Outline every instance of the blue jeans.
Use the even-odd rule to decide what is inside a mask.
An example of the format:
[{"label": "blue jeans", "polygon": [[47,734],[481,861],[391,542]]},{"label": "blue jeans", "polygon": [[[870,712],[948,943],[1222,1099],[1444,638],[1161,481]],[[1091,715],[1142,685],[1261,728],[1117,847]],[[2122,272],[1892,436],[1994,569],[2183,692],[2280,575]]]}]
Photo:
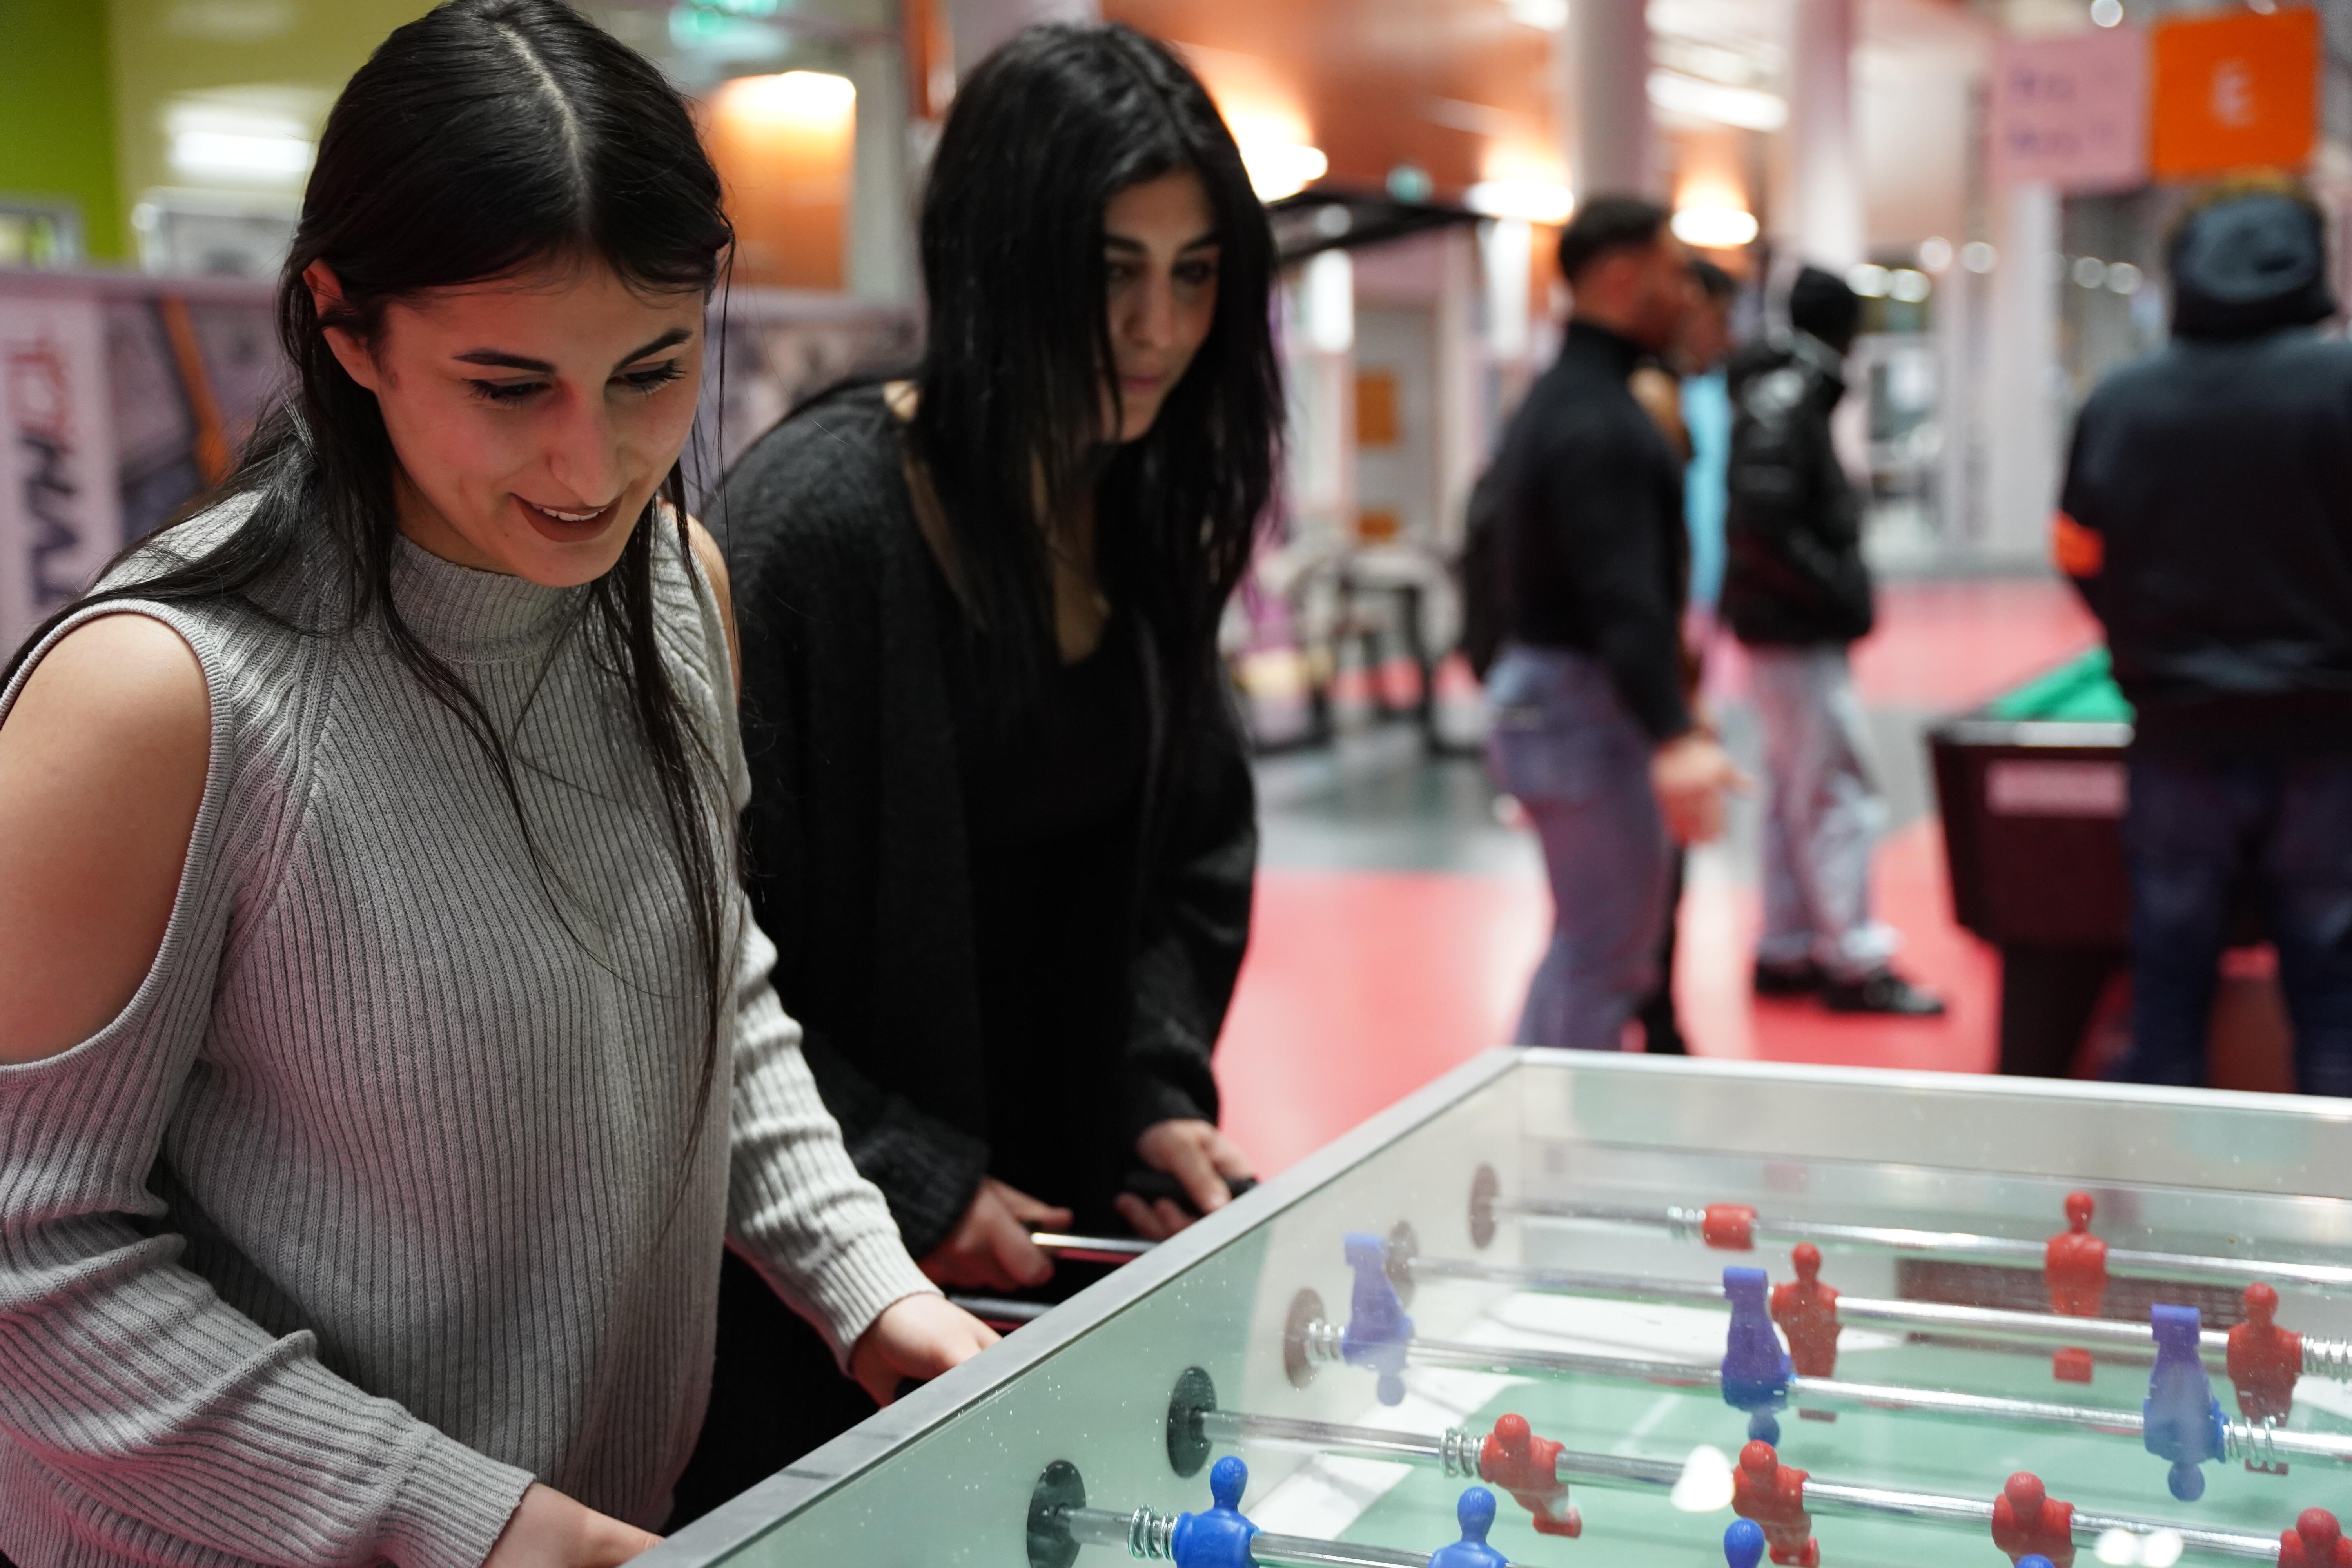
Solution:
[{"label": "blue jeans", "polygon": [[1895,932],[1870,916],[1870,881],[1873,856],[1885,819],[1860,703],[1844,646],[1748,647],[1750,687],[1762,732],[1766,795],[1761,833],[1765,920],[1756,955],[1761,963],[1788,968],[1813,961],[1835,981],[1856,982],[1884,967],[1899,944]]},{"label": "blue jeans", "polygon": [[1521,1045],[1619,1050],[1625,1023],[1657,984],[1655,955],[1666,909],[1672,852],[1651,786],[1651,742],[1622,702],[1608,672],[1596,658],[1574,650],[1507,645],[1486,681],[1492,765],[1500,786],[1520,802],[1541,839],[1555,909],[1554,933],[1533,978],[1516,1038]]},{"label": "blue jeans", "polygon": [[2117,1075],[2133,1081],[2189,1085],[2202,1083],[2216,974],[2233,887],[2252,882],[2277,952],[2282,986],[2294,1029],[2297,1083],[2304,1092],[2352,1096],[2352,755],[2191,757],[2134,751],[2125,833],[2132,877],[2133,1045]]}]

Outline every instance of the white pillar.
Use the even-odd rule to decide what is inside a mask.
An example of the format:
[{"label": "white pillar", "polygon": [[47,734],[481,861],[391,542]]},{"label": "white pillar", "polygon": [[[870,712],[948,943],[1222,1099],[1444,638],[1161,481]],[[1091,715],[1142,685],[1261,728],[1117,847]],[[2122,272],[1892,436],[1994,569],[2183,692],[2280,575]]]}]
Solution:
[{"label": "white pillar", "polygon": [[957,75],[960,80],[997,47],[1029,26],[1048,22],[1095,22],[1102,19],[1098,0],[950,0],[950,19]]},{"label": "white pillar", "polygon": [[2060,199],[2055,188],[2044,183],[2013,185],[1996,195],[1996,265],[1990,279],[1989,361],[1983,425],[1988,447],[1986,495],[1977,547],[1985,554],[2006,560],[2042,559],[2048,523],[2056,499],[2063,410],[2057,381],[2057,308],[2050,259],[2060,248]]},{"label": "white pillar", "polygon": [[1644,0],[1571,0],[1570,26],[1559,37],[1571,115],[1560,116],[1562,124],[1573,124],[1573,140],[1568,149],[1573,188],[1580,199],[1601,194],[1657,195],[1662,186],[1647,84],[1651,69],[1649,31]]},{"label": "white pillar", "polygon": [[1438,542],[1449,551],[1459,546],[1465,500],[1488,455],[1482,405],[1477,310],[1480,290],[1479,260],[1475,242],[1470,235],[1455,228],[1440,234],[1440,292],[1435,308],[1433,454],[1438,510],[1434,529]]},{"label": "white pillar", "polygon": [[1866,258],[1860,162],[1854,152],[1852,69],[1854,32],[1853,0],[1795,0],[1791,55],[1790,118],[1785,137],[1783,197],[1775,204],[1774,228],[1783,248],[1797,259],[1840,272]]},{"label": "white pillar", "polygon": [[855,148],[847,264],[848,291],[858,298],[895,303],[911,303],[918,290],[908,138],[909,111],[905,67],[900,48],[890,42],[867,42],[855,47],[850,72],[856,89]]}]

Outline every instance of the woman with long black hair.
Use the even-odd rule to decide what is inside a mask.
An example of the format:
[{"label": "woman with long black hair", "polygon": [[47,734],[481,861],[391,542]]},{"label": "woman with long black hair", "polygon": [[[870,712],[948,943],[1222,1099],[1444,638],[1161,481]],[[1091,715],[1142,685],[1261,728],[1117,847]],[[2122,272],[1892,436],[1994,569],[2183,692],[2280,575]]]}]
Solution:
[{"label": "woman with long black hair", "polygon": [[[1039,1285],[1050,1269],[1028,1226],[1120,1226],[1158,1237],[1223,1205],[1248,1162],[1219,1131],[1211,1059],[1246,938],[1256,843],[1251,775],[1214,641],[1274,483],[1283,413],[1269,313],[1274,244],[1232,138],[1203,88],[1165,47],[1119,26],[1051,26],[1017,36],[961,83],[937,149],[920,216],[929,347],[912,379],[844,388],[786,419],[739,460],[719,507],[743,594],[746,738],[757,786],[749,822],[754,903],[781,948],[777,981],[857,1166],[884,1191],[910,1249],[941,1282],[989,1289]],[[729,1407],[724,1377],[704,1460],[779,1461],[824,1435],[796,1408]],[[721,1366],[785,1360],[791,1323],[762,1324],[759,1282],[739,1270],[722,1296]]]},{"label": "woman with long black hair", "polygon": [[215,500],[131,553],[95,591],[38,632],[0,684],[0,1552],[25,1568],[150,1563],[611,1564],[650,1544],[698,1430],[710,1373],[719,1255],[730,1242],[809,1316],[838,1361],[878,1396],[971,1354],[991,1336],[931,1291],[813,1089],[737,879],[733,826],[743,795],[725,572],[681,505],[708,303],[731,236],[687,108],[654,68],[554,0],[457,0],[394,33],[350,82],[327,122],[280,295],[280,332],[297,375]]}]

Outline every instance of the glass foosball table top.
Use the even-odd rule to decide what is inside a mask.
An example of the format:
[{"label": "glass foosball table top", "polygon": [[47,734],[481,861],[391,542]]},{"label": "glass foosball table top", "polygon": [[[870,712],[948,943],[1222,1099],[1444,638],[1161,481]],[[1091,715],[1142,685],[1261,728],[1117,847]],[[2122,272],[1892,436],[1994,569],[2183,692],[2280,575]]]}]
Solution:
[{"label": "glass foosball table top", "polygon": [[749,1492],[641,1560],[649,1568],[859,1563],[879,1568],[1101,1568],[1142,1558],[1202,1568],[1284,1563],[1447,1568],[1796,1564],[1856,1568],[2015,1563],[2352,1564],[2334,1522],[2352,1494],[2352,1101],[1520,1050],[1482,1057]]}]

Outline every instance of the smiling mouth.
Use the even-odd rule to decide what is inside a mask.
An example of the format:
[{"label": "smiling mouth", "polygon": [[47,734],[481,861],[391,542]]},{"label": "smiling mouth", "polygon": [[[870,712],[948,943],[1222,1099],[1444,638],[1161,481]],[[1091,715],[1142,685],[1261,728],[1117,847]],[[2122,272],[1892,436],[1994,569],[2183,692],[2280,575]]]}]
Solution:
[{"label": "smiling mouth", "polygon": [[570,510],[554,508],[526,500],[518,497],[524,506],[559,522],[576,525],[595,520],[609,510],[614,503],[609,502],[597,508],[586,510]]}]

